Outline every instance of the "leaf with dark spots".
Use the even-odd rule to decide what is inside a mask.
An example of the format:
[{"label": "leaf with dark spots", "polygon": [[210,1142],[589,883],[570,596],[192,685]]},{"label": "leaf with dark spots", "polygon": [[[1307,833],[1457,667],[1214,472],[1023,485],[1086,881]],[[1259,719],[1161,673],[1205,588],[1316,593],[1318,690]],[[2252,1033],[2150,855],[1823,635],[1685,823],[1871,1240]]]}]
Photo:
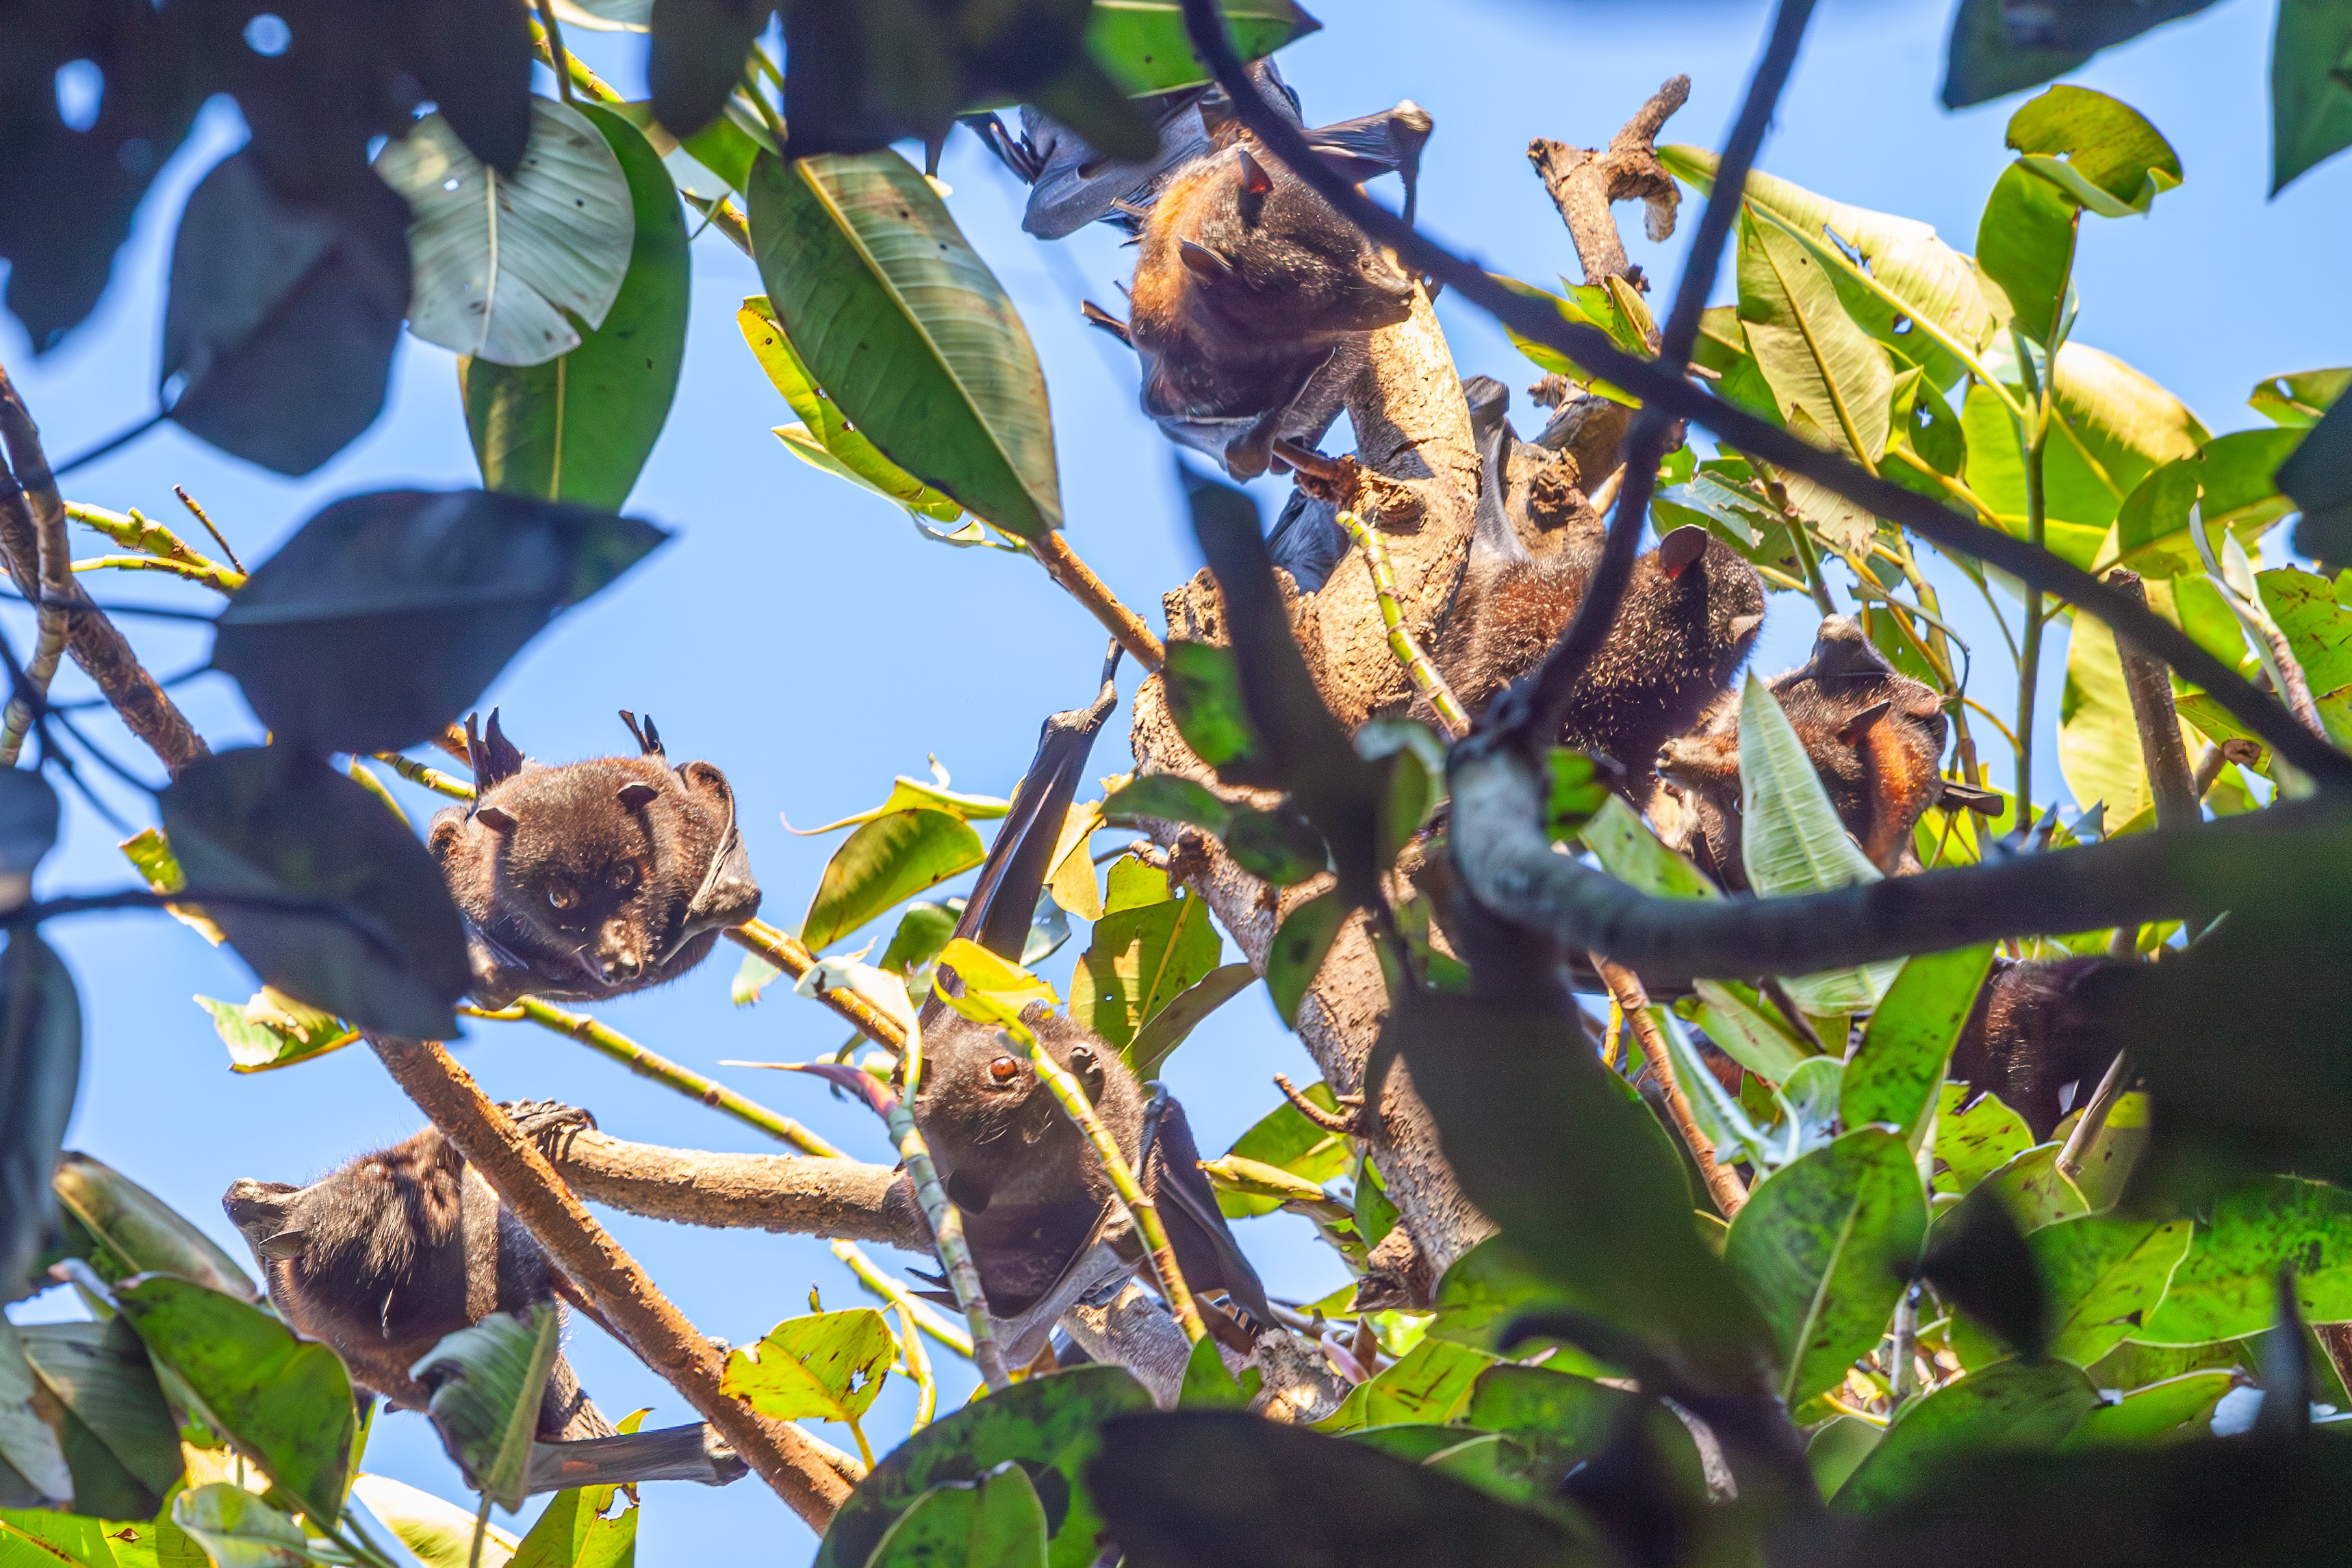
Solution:
[{"label": "leaf with dark spots", "polygon": [[1265,958],[1265,977],[1278,1013],[1286,1026],[1295,1029],[1299,1008],[1347,918],[1349,909],[1335,889],[1299,904],[1285,915]]},{"label": "leaf with dark spots", "polygon": [[16,1300],[37,1288],[26,1273],[44,1246],[56,1208],[50,1181],[76,1097],[81,1062],[81,1016],[71,975],[32,927],[12,930],[5,954],[0,952],[0,1302]]},{"label": "leaf with dark spots", "polygon": [[316,904],[316,911],[268,909],[215,900],[207,908],[236,951],[269,986],[362,1028],[412,1039],[449,1039],[457,1032],[452,1008],[471,983],[462,920],[425,847],[367,790],[316,758],[274,747],[233,749],[194,763],[159,799],[164,828],[192,884],[210,891]]},{"label": "leaf with dark spots", "polygon": [[160,375],[163,382],[185,378],[170,414],[175,423],[226,451],[289,476],[308,475],[365,430],[380,413],[410,291],[407,205],[372,175],[352,180],[348,196],[331,208],[289,202],[271,189],[254,153],[247,149],[215,166],[190,198],[175,237]]},{"label": "leaf with dark spots", "polygon": [[402,749],[425,742],[474,704],[502,667],[555,613],[602,589],[668,537],[654,525],[583,507],[470,490],[446,492],[385,491],[339,499],[317,514],[253,574],[218,621],[213,664],[236,679],[256,713],[281,742],[323,750],[373,752]]},{"label": "leaf with dark spots", "polygon": [[1510,1505],[1446,1475],[1358,1443],[1279,1425],[1239,1411],[1181,1411],[1125,1416],[1104,1424],[1101,1453],[1087,1468],[1087,1479],[1129,1564],[1136,1568],[1301,1568],[1312,1563],[1347,1563],[1351,1568],[1559,1568],[1608,1561],[1552,1519]]},{"label": "leaf with dark spots", "polygon": [[1162,675],[1171,713],[1189,747],[1229,783],[1262,782],[1254,777],[1260,742],[1252,726],[1241,692],[1240,679],[1233,649],[1218,645],[1174,639],[1169,643]]}]

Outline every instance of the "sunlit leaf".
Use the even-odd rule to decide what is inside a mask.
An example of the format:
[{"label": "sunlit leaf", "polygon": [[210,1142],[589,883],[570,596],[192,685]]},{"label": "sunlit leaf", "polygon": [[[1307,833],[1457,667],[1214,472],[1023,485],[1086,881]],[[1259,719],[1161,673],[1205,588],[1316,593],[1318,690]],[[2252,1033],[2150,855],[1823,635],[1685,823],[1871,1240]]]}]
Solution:
[{"label": "sunlit leaf", "polygon": [[140,1272],[163,1270],[248,1301],[258,1301],[260,1292],[238,1264],[195,1226],[151,1192],[108,1166],[85,1154],[69,1151],[58,1159],[51,1184],[60,1204],[121,1265],[122,1272],[110,1277],[109,1282]]},{"label": "sunlit leaf", "polygon": [[2022,154],[2019,163],[2054,183],[2080,205],[2106,218],[2146,214],[2157,195],[2179,185],[2182,169],[2177,154],[2152,124],[2132,108],[2105,94],[2075,85],[2054,86],[2022,106],[2009,120],[2007,144]]},{"label": "sunlit leaf", "polygon": [[1141,1031],[1187,990],[1215,970],[1223,942],[1212,925],[1206,903],[1196,894],[1180,890],[1167,901],[1107,910],[1093,928],[1092,940],[1072,977],[1072,1018],[1123,1051],[1135,1043]]},{"label": "sunlit leaf", "polygon": [[863,823],[839,848],[826,865],[802,926],[802,940],[813,949],[820,950],[915,894],[982,862],[986,855],[978,834],[961,816],[926,808],[894,810]]},{"label": "sunlit leaf", "polygon": [[[352,1483],[353,1496],[426,1568],[468,1568],[476,1519],[475,1512],[386,1476],[362,1472]],[[481,1568],[505,1568],[520,1543],[518,1536],[493,1523],[486,1523],[481,1556]]]},{"label": "sunlit leaf", "polygon": [[2026,1242],[2048,1290],[2054,1311],[2054,1334],[2048,1352],[2059,1359],[2088,1367],[2137,1332],[2165,1296],[2168,1283],[2189,1246],[2191,1224],[2187,1218],[2162,1223],[2111,1214],[2093,1214],[2045,1227],[2033,1232]]},{"label": "sunlit leaf", "polygon": [[1885,1123],[1907,1141],[1935,1102],[1946,1064],[1984,984],[1992,955],[1990,944],[1941,954],[1917,956],[1906,960],[1871,1017],[1863,1040],[1843,1075],[1840,1114],[1849,1128]]},{"label": "sunlit leaf", "polygon": [[879,1311],[860,1308],[785,1319],[755,1343],[734,1350],[729,1356],[721,1388],[762,1414],[783,1421],[813,1416],[833,1421],[855,1421],[863,1416],[879,1392],[897,1345],[894,1335]]},{"label": "sunlit leaf", "polygon": [[2298,1301],[2307,1322],[2352,1321],[2352,1195],[2338,1187],[2286,1176],[2268,1176],[2236,1186],[2215,1202],[2209,1217],[2201,1218],[2160,1305],[2129,1338],[2151,1344],[2179,1345],[2242,1337],[2266,1329],[2274,1314],[2275,1281],[2280,1264],[2294,1263]]},{"label": "sunlit leaf", "polygon": [[[1169,1056],[1217,1009],[1255,984],[1259,977],[1246,962],[1220,965],[1187,987],[1150,1017],[1128,1045],[1122,1048],[1122,1057],[1138,1078],[1148,1081],[1156,1076]],[[1076,1013],[1076,996],[1074,985],[1073,1017]]]},{"label": "sunlit leaf", "polygon": [[181,1494],[173,1500],[172,1521],[200,1543],[216,1568],[304,1568],[313,1561],[303,1531],[296,1522],[240,1486],[216,1482]]}]

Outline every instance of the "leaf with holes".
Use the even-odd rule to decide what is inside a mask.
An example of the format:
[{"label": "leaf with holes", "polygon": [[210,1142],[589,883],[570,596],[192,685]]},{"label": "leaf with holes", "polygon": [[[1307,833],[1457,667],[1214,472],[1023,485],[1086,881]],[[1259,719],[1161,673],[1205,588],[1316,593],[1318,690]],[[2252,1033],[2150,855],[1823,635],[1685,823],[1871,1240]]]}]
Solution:
[{"label": "leaf with holes", "polygon": [[766,1416],[783,1421],[813,1416],[837,1422],[854,1422],[863,1416],[879,1392],[897,1343],[886,1320],[875,1309],[860,1308],[785,1319],[755,1343],[736,1350],[729,1355],[721,1389]]}]

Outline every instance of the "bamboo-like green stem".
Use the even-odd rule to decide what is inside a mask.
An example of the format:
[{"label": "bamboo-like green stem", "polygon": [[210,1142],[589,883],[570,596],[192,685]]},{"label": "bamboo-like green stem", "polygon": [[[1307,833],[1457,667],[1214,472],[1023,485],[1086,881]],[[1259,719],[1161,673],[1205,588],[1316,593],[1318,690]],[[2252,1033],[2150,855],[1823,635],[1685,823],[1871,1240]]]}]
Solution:
[{"label": "bamboo-like green stem", "polygon": [[232,567],[241,575],[246,570],[236,553],[219,528],[214,524],[207,512],[190,495],[184,486],[175,485],[173,488],[175,496],[223,551]]},{"label": "bamboo-like green stem", "polygon": [[[760,956],[796,982],[816,967],[814,956],[796,938],[756,918],[724,933],[730,941]],[[845,987],[826,987],[817,998],[870,1040],[895,1054],[905,1054],[908,1043],[904,1031],[892,1019],[856,993]]]},{"label": "bamboo-like green stem", "polygon": [[69,564],[75,572],[106,570],[162,571],[215,589],[225,594],[234,592],[242,583],[243,578],[213,562],[198,566],[177,560],[142,555],[111,555],[77,559]]},{"label": "bamboo-like green stem", "polygon": [[901,1283],[880,1270],[855,1243],[836,1239],[830,1243],[835,1255],[849,1268],[866,1289],[909,1315],[916,1324],[947,1347],[968,1358],[973,1354],[970,1333],[929,1303],[912,1295]]},{"label": "bamboo-like green stem", "polygon": [[[2025,590],[2023,639],[2019,665],[2019,690],[2015,716],[2015,734],[2017,821],[2021,827],[2031,821],[2032,747],[2039,670],[2045,624],[2042,590],[2029,584]],[[2048,398],[2045,389],[2025,455],[2029,540],[2039,549],[2043,543],[2046,526],[2045,460]]]},{"label": "bamboo-like green stem", "polygon": [[1087,1134],[1146,1247],[1165,1301],[1191,1343],[1198,1343],[1207,1333],[1153,1201],[1145,1192],[1076,1079],[1059,1065],[1033,1034],[1014,1019],[1004,1019],[1004,1027],[1025,1045],[1032,1065],[1068,1114]]},{"label": "bamboo-like green stem", "polygon": [[454,800],[471,800],[476,797],[473,788],[450,775],[396,753],[381,752],[373,754],[374,759],[383,763],[404,779],[432,791]]},{"label": "bamboo-like green stem", "polygon": [[530,1021],[579,1041],[643,1077],[649,1078],[814,1156],[847,1159],[846,1153],[793,1119],[775,1113],[710,1078],[657,1054],[590,1016],[559,1008],[528,995],[504,1009],[460,1009],[469,1016],[501,1021]]},{"label": "bamboo-like green stem", "polygon": [[888,1104],[885,1118],[930,1226],[950,1285],[965,1314],[971,1335],[972,1358],[990,1390],[1006,1388],[1011,1381],[995,1341],[986,1297],[963,1230],[961,1214],[945,1194],[927,1145],[905,1101],[894,1098]]},{"label": "bamboo-like green stem", "polygon": [[1337,513],[1338,520],[1361,551],[1370,572],[1391,650],[1414,686],[1428,702],[1449,742],[1468,734],[1471,720],[1446,682],[1403,622],[1391,559],[1377,531],[1351,511],[1343,509]]},{"label": "bamboo-like green stem", "polygon": [[[227,595],[242,587],[247,576],[241,569],[222,564],[192,549],[170,528],[152,522],[134,507],[125,515],[81,503],[67,502],[65,508],[68,518],[98,531],[122,547],[171,564],[180,574]],[[210,528],[209,521],[199,509],[194,514]]]},{"label": "bamboo-like green stem", "polygon": [[405,829],[412,826],[408,816],[380,779],[355,756],[349,758],[349,776],[376,798]]}]

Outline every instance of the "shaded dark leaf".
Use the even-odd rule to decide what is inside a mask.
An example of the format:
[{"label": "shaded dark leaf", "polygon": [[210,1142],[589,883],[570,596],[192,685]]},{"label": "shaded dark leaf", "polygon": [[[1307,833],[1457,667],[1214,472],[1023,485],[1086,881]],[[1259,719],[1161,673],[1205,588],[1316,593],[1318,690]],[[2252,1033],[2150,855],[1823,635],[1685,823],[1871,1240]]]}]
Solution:
[{"label": "shaded dark leaf", "polygon": [[1169,709],[1189,747],[1229,783],[1256,782],[1259,742],[1242,696],[1239,673],[1233,649],[1224,646],[1174,639],[1167,644],[1167,659],[1162,674]]},{"label": "shaded dark leaf", "polygon": [[2002,1448],[2053,1451],[2100,1402],[2099,1393],[2081,1371],[2062,1363],[1996,1362],[1907,1405],[1839,1492],[1835,1502],[1841,1510],[1871,1512],[1934,1486],[1950,1460],[1962,1454]]},{"label": "shaded dark leaf", "polygon": [[2014,1350],[2029,1358],[2040,1355],[2050,1341],[2050,1303],[2038,1268],[2009,1208],[1990,1192],[1979,1191],[1964,1199],[1957,1211],[1936,1227],[1932,1243],[1920,1265],[1920,1273],[1947,1302],[1983,1324]]},{"label": "shaded dark leaf", "polygon": [[522,7],[501,0],[397,0],[392,10],[399,53],[429,99],[479,160],[510,174],[520,165],[530,134],[532,47]]},{"label": "shaded dark leaf", "polygon": [[651,45],[647,70],[655,116],[672,134],[682,138],[698,132],[716,119],[745,73],[749,49],[768,23],[774,8],[772,0],[655,0],[651,13]]},{"label": "shaded dark leaf", "polygon": [[216,164],[190,197],[174,241],[160,379],[186,378],[170,413],[176,423],[226,451],[289,476],[308,475],[365,430],[381,412],[410,290],[407,204],[373,175],[354,178],[345,197],[332,207],[304,205],[283,199],[270,188],[257,156],[247,149]]},{"label": "shaded dark leaf", "polygon": [[1354,1568],[1480,1568],[1594,1563],[1606,1559],[1548,1517],[1509,1505],[1444,1474],[1358,1444],[1228,1411],[1181,1411],[1120,1417],[1104,1424],[1101,1454],[1087,1466],[1087,1476],[1128,1562],[1137,1568],[1297,1568],[1340,1563]]},{"label": "shaded dark leaf", "polygon": [[1310,823],[1288,810],[1260,810],[1247,806],[1234,807],[1223,840],[1226,850],[1243,869],[1278,886],[1292,885],[1327,870],[1328,857],[1320,838]]},{"label": "shaded dark leaf", "polygon": [[81,1061],[81,1021],[79,999],[69,972],[31,927],[13,929],[5,953],[0,953],[0,1301],[17,1300],[34,1288],[26,1274],[44,1245],[56,1210],[50,1182],[75,1099]]},{"label": "shaded dark leaf", "polygon": [[2277,487],[2293,497],[2302,513],[2294,536],[2294,550],[2336,568],[2352,565],[2352,399],[2340,399],[2327,410],[2299,446],[2276,470]]},{"label": "shaded dark leaf", "polygon": [[2084,64],[2097,50],[2126,40],[2157,26],[2201,10],[2213,0],[2068,0],[2063,4],[2035,3],[2032,0],[1963,0],[1953,21],[1943,99],[1946,108],[1963,108],[2050,80]]},{"label": "shaded dark leaf", "polygon": [[668,537],[651,524],[581,507],[472,490],[379,492],[343,498],[318,512],[248,580],[216,622],[214,665],[236,678],[253,709],[280,741],[323,750],[377,752],[422,745],[472,706],[502,667],[558,612],[601,590]]},{"label": "shaded dark leaf", "polygon": [[[37,769],[11,768],[0,771],[0,894],[5,894],[15,878],[28,878],[41,860],[57,842],[60,810],[55,791]],[[4,900],[10,903],[23,894],[21,886]]]},{"label": "shaded dark leaf", "polygon": [[364,1028],[415,1039],[448,1039],[457,1030],[452,1007],[471,983],[462,920],[427,850],[373,795],[321,761],[274,747],[229,750],[193,764],[159,799],[165,831],[192,883],[209,889],[319,902],[321,913],[286,913],[215,904],[209,910],[240,956],[275,988]]},{"label": "shaded dark leaf", "polygon": [[1295,907],[1284,917],[1266,956],[1265,974],[1269,992],[1285,1024],[1295,1029],[1299,1007],[1350,911],[1336,890],[1324,893]]},{"label": "shaded dark leaf", "polygon": [[430,1391],[429,1415],[447,1451],[459,1464],[470,1484],[510,1511],[519,1510],[529,1490],[531,1452],[547,1378],[559,1352],[560,1318],[554,1306],[541,1302],[523,1313],[492,1312],[475,1324],[445,1336],[413,1369],[413,1375]]},{"label": "shaded dark leaf", "polygon": [[2352,82],[2347,82],[2344,68],[2347,53],[2352,51],[2352,14],[2332,0],[2280,0],[2273,47],[2271,87],[2273,117],[2273,193],[2352,142]]},{"label": "shaded dark leaf", "polygon": [[76,1511],[134,1518],[152,1517],[184,1472],[179,1431],[141,1339],[124,1321],[31,1324],[19,1331],[26,1358],[48,1391],[73,1415],[79,1429],[68,1428],[63,1447],[75,1476]]},{"label": "shaded dark leaf", "polygon": [[[1104,821],[1113,826],[1132,826],[1150,819],[1175,821],[1201,828],[1222,838],[1229,819],[1229,807],[1199,782],[1171,774],[1150,774],[1137,779],[1110,796],[1104,803]],[[1171,643],[1171,647],[1193,647],[1199,644]],[[1170,689],[1171,708],[1175,701],[1172,682]]]},{"label": "shaded dark leaf", "polygon": [[350,1376],[331,1348],[299,1337],[264,1309],[168,1275],[151,1274],[133,1281],[118,1292],[117,1302],[158,1364],[175,1375],[199,1405],[198,1415],[268,1475],[321,1524],[332,1524],[341,1515],[357,1426]]},{"label": "shaded dark leaf", "polygon": [[813,1568],[863,1568],[891,1523],[935,1484],[974,1480],[1006,1459],[1019,1461],[1033,1481],[1045,1510],[1050,1540],[1046,1559],[1049,1568],[1083,1568],[1096,1559],[1102,1517],[1080,1471],[1097,1448],[1099,1427],[1106,1418],[1149,1407],[1151,1396],[1120,1366],[1089,1365],[1024,1380],[940,1419],[883,1458],[833,1518]]}]

